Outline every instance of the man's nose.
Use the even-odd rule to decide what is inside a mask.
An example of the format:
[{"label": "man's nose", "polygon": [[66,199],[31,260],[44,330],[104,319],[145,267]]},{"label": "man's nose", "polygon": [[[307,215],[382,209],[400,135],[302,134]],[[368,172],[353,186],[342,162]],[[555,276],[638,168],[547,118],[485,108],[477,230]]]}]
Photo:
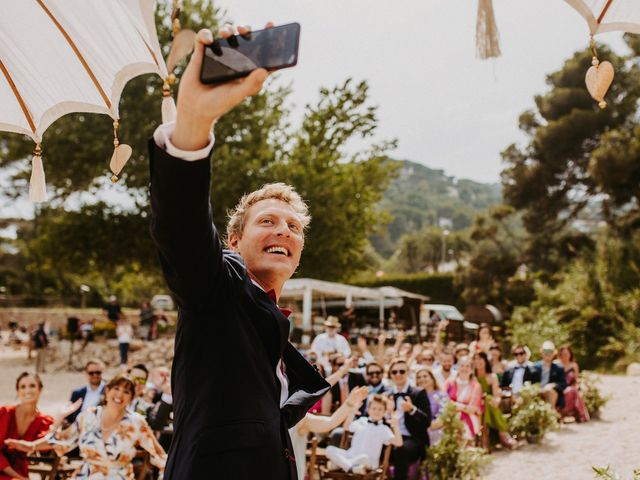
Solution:
[{"label": "man's nose", "polygon": [[282,221],[277,223],[276,227],[277,227],[276,231],[277,235],[288,236],[290,235],[290,231],[288,225],[286,221]]}]

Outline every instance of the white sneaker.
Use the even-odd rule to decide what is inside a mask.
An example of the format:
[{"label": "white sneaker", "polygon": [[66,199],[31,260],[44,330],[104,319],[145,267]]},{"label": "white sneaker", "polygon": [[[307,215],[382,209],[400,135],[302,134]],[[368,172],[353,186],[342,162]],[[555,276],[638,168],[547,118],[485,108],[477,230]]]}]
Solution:
[{"label": "white sneaker", "polygon": [[357,464],[359,465],[354,465],[351,470],[352,472],[356,474],[363,475],[367,473],[367,470],[365,466],[363,465]]}]

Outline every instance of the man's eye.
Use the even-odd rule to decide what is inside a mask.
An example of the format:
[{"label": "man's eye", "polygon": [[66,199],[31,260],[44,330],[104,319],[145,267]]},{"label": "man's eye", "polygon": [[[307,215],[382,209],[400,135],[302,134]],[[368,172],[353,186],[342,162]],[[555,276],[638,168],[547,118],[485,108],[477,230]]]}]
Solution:
[{"label": "man's eye", "polygon": [[264,219],[263,218],[262,223],[273,223],[271,219]]},{"label": "man's eye", "polygon": [[300,227],[296,224],[289,224],[289,228],[293,231],[297,232],[300,231]]}]

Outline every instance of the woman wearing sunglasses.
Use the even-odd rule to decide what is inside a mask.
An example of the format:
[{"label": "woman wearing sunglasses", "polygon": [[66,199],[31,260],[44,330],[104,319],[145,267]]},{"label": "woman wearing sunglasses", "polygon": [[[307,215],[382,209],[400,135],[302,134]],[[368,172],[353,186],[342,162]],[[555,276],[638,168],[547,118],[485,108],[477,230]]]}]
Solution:
[{"label": "woman wearing sunglasses", "polygon": [[127,376],[117,375],[105,386],[105,404],[82,412],[73,424],[64,429],[58,430],[52,435],[34,441],[20,440],[8,440],[4,443],[23,452],[34,452],[40,450],[54,449],[59,456],[79,446],[83,462],[74,473],[72,478],[98,480],[134,480],[132,461],[136,454],[136,446],[150,452],[152,464],[163,471],[166,456],[143,417],[127,410],[135,391],[134,383]]}]

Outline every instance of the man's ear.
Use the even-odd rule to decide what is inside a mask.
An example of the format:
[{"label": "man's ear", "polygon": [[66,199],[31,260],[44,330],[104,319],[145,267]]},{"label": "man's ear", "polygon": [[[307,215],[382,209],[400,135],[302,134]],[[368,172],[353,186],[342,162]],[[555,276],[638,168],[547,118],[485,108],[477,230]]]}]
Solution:
[{"label": "man's ear", "polygon": [[227,244],[230,250],[238,251],[238,244],[239,238],[237,234],[234,233],[229,236],[227,243]]}]

